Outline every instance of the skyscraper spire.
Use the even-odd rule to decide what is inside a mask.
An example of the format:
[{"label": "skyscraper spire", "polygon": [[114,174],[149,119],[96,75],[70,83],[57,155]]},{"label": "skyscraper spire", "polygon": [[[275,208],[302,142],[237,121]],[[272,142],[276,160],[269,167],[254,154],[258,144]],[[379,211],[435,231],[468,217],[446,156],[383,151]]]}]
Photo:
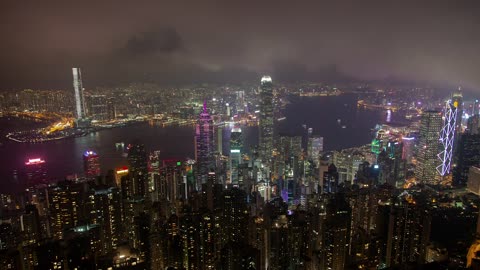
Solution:
[{"label": "skyscraper spire", "polygon": [[203,105],[203,113],[207,113],[207,105],[206,100],[204,100]]}]

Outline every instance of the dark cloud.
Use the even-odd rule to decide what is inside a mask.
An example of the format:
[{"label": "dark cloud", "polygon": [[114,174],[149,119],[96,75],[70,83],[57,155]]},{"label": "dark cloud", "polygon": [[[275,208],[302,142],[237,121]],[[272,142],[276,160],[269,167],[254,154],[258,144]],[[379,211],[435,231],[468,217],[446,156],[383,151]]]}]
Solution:
[{"label": "dark cloud", "polygon": [[166,83],[180,83],[198,81],[237,81],[268,73],[278,81],[321,80],[379,79],[395,77],[410,80],[430,81],[442,84],[461,85],[480,89],[480,55],[478,51],[480,44],[480,1],[412,1],[358,1],[354,0],[324,1],[214,1],[121,1],[117,0],[93,1],[45,1],[40,2],[12,1],[0,1],[0,88],[69,88],[71,84],[70,67],[82,66],[86,85],[119,84],[131,81],[151,80]]},{"label": "dark cloud", "polygon": [[166,27],[144,32],[138,34],[134,34],[134,36],[127,40],[125,48],[128,53],[134,55],[141,55],[159,53],[170,53],[178,51],[183,49],[183,42],[181,38],[176,29],[169,27]]}]

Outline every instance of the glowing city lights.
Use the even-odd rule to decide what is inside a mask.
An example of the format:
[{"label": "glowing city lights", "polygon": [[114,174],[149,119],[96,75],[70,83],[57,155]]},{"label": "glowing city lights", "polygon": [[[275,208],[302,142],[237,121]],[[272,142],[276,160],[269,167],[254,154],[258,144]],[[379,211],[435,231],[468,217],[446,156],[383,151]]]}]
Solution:
[{"label": "glowing city lights", "polygon": [[46,163],[44,162],[46,161],[40,158],[35,158],[33,159],[29,159],[28,162],[24,163],[27,165],[31,165],[40,164]]}]

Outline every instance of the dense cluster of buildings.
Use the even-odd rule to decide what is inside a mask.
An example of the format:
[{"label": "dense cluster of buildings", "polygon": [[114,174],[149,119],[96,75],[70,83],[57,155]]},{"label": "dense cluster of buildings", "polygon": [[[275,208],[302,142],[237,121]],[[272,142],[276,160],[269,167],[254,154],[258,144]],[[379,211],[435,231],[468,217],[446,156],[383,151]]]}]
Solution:
[{"label": "dense cluster of buildings", "polygon": [[[24,192],[14,195],[0,194],[0,265],[5,269],[263,269],[267,270],[354,269],[395,269],[400,266],[415,270],[422,265],[444,270],[454,266],[477,265],[476,248],[467,256],[466,251],[475,238],[480,188],[480,152],[478,104],[469,120],[463,119],[461,94],[456,92],[440,110],[424,110],[419,123],[402,127],[383,125],[376,127],[372,144],[325,153],[323,138],[306,126],[301,134],[281,134],[276,129],[276,113],[279,96],[270,77],[265,75],[253,94],[257,99],[256,106],[250,103],[242,90],[220,102],[212,99],[206,100],[196,118],[194,160],[166,158],[136,140],[127,145],[128,166],[101,173],[99,154],[89,150],[83,154],[84,175],[55,183],[48,183],[43,159],[28,160]],[[86,111],[101,120],[117,117],[119,106],[107,105],[116,101],[101,95],[84,96],[79,69],[74,69],[75,118],[79,126],[86,117]],[[224,121],[252,109],[258,110],[259,145],[246,151],[242,122]],[[223,129],[229,130],[228,150],[223,149]],[[444,233],[454,228],[455,232],[449,237]]]}]

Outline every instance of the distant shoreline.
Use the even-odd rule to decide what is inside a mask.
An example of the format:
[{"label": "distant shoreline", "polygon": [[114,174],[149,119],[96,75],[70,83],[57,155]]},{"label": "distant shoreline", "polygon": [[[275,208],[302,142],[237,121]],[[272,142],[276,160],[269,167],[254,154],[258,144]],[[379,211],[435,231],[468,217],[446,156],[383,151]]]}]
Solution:
[{"label": "distant shoreline", "polygon": [[93,126],[88,128],[78,129],[73,128],[61,132],[64,134],[59,134],[59,136],[51,137],[37,138],[26,138],[26,136],[38,134],[39,130],[45,127],[40,127],[32,130],[18,131],[8,132],[5,136],[5,138],[11,141],[18,143],[25,143],[29,144],[46,143],[66,139],[81,137],[85,136],[92,133],[103,130],[123,127],[138,124],[144,123],[148,120],[143,119],[141,120],[134,120],[111,125],[112,126]]}]

